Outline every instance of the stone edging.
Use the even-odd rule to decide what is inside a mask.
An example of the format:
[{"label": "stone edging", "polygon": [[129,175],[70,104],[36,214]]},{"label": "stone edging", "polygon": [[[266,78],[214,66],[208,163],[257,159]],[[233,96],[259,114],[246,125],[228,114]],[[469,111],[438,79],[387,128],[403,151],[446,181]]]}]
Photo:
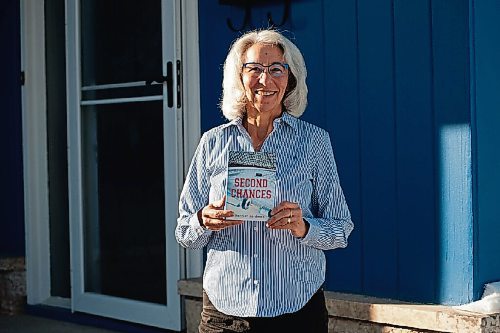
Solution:
[{"label": "stone edging", "polygon": [[23,311],[26,300],[26,284],[25,261],[24,257],[15,257],[13,258],[0,258],[0,314],[4,314],[11,315],[19,313]]},{"label": "stone edging", "polygon": [[[418,332],[423,331],[473,333],[489,333],[500,332],[500,314],[481,314],[458,310],[448,306],[418,304],[366,296],[325,291],[325,296],[329,315],[334,319],[360,322],[364,325],[383,325],[401,328],[400,332]],[[178,294],[194,299],[201,299],[202,291],[202,282],[201,278],[178,280]]]}]

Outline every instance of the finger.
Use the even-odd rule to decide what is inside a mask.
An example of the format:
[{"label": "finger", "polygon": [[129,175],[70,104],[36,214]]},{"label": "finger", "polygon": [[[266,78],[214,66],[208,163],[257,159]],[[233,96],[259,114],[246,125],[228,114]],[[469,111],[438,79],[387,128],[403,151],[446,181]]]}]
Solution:
[{"label": "finger", "polygon": [[289,217],[291,222],[291,218],[290,213],[288,209],[279,211],[276,215],[275,215],[270,218],[267,222],[266,226],[270,227],[275,226],[280,226],[288,224]]},{"label": "finger", "polygon": [[226,226],[232,226],[239,225],[245,222],[242,220],[224,220],[224,222],[222,224]]},{"label": "finger", "polygon": [[234,212],[231,210],[220,210],[212,209],[208,209],[204,212],[203,216],[216,219],[222,219],[232,217],[234,216]]},{"label": "finger", "polygon": [[289,224],[285,224],[283,225],[274,225],[269,229],[282,230],[291,229],[291,226]]},{"label": "finger", "polygon": [[267,226],[271,226],[277,224],[281,224],[281,220],[288,216],[286,212],[284,210],[280,210],[282,211],[279,211],[274,215],[267,221]]},{"label": "finger", "polygon": [[284,208],[281,210],[277,211],[277,213],[271,217],[270,225],[271,224],[273,224],[277,222],[282,219],[286,220],[288,222],[287,218],[291,218],[298,215],[297,209],[289,208]]},{"label": "finger", "polygon": [[283,201],[277,205],[271,212],[272,215],[274,215],[281,211],[288,209],[295,209],[299,208],[300,210],[300,205],[299,207],[298,203],[287,201]]},{"label": "finger", "polygon": [[220,199],[212,203],[212,206],[215,208],[220,208],[224,207],[226,198],[226,195],[222,195],[224,196]]},{"label": "finger", "polygon": [[241,224],[245,221],[239,220],[225,220],[208,218],[204,218],[204,223],[205,227],[211,230],[221,230],[225,228]]},{"label": "finger", "polygon": [[292,229],[293,219],[289,217],[285,217],[275,221],[274,223],[266,225],[271,229]]}]

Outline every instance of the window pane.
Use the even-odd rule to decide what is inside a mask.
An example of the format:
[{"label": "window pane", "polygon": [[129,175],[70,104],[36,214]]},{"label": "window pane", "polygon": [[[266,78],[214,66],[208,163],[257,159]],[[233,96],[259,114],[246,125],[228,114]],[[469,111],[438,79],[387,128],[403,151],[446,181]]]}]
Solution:
[{"label": "window pane", "polygon": [[165,304],[166,298],[164,201],[163,134],[162,101],[154,102],[88,106],[82,109],[84,136],[83,142],[84,168],[84,201],[85,291],[150,302]]},{"label": "window pane", "polygon": [[67,128],[66,105],[65,36],[65,5],[64,0],[45,0],[45,34],[46,50],[51,50],[46,52],[46,74],[47,130],[47,139],[48,185],[50,241],[50,271],[51,279],[50,292],[51,296],[71,298],[70,268],[69,217],[67,153]]},{"label": "window pane", "polygon": [[104,1],[92,0],[81,0],[82,70],[82,86],[92,85],[131,82],[148,80],[156,78],[162,74],[161,18],[161,0],[147,0],[147,6],[140,0],[108,0]]}]

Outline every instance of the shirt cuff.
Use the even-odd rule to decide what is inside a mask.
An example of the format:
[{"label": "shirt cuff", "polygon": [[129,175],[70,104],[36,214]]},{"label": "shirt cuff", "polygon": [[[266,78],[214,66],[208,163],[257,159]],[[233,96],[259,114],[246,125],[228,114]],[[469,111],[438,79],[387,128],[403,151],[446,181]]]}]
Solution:
[{"label": "shirt cuff", "polygon": [[200,225],[200,223],[198,219],[198,214],[194,213],[196,214],[193,214],[189,221],[189,224],[194,232],[199,236],[203,235],[205,233],[210,234],[211,232],[212,231]]},{"label": "shirt cuff", "polygon": [[303,238],[299,239],[300,242],[305,245],[311,245],[316,243],[319,238],[320,234],[320,227],[316,224],[316,220],[312,218],[305,218],[303,219],[309,223],[309,229],[307,233]]}]

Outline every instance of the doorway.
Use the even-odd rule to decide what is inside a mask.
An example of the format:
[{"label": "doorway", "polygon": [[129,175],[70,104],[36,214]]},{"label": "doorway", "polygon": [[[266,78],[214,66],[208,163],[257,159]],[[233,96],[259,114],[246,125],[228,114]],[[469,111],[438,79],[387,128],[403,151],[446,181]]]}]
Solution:
[{"label": "doorway", "polygon": [[[25,178],[26,206],[28,303],[68,307],[76,311],[175,330],[182,329],[181,306],[177,290],[177,279],[201,275],[201,253],[184,253],[175,241],[174,235],[177,213],[177,202],[185,167],[195,149],[199,135],[199,96],[197,34],[197,6],[192,2],[179,0],[125,1],[67,0],[46,2],[59,11],[63,5],[66,13],[65,58],[54,56],[49,35],[58,31],[57,27],[48,28],[39,12],[43,2],[22,1],[23,23],[23,67],[29,80],[24,88],[23,105],[25,145]],[[67,140],[50,153],[52,144],[64,129]],[[60,72],[66,73],[66,95],[60,89]],[[56,113],[63,109],[67,114],[51,116],[48,109]],[[58,203],[66,203],[68,210],[58,209]],[[46,38],[48,43],[42,48],[38,43]],[[67,100],[65,109],[59,102]],[[67,163],[63,156],[67,146]],[[52,78],[59,77],[57,86]]]},{"label": "doorway", "polygon": [[180,250],[173,237],[177,212],[177,193],[179,174],[178,138],[182,128],[178,115],[181,105],[177,100],[180,81],[176,67],[180,58],[178,14],[180,9],[177,0],[155,0],[147,1],[133,0],[73,0],[67,1],[68,111],[70,233],[71,237],[72,277],[72,310],[102,315],[176,330],[180,329],[180,300],[176,290],[176,284],[181,275]]}]

